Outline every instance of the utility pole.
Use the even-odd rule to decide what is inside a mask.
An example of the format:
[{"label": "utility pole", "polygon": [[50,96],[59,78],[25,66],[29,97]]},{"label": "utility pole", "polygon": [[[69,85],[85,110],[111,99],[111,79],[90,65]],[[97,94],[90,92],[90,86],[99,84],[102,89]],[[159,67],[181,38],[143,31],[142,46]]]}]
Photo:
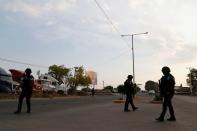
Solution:
[{"label": "utility pole", "polygon": [[134,56],[134,36],[137,35],[148,34],[148,32],[143,32],[145,33],[137,33],[133,34],[121,35],[122,37],[127,36],[131,36],[132,38],[132,58],[133,70],[132,68],[133,72],[133,82],[135,85],[135,69]]}]

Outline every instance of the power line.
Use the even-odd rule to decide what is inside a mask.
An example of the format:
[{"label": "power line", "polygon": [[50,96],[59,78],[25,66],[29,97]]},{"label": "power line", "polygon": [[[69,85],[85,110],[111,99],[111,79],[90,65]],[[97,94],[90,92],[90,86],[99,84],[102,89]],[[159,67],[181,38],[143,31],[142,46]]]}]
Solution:
[{"label": "power line", "polygon": [[[110,18],[102,7],[97,0],[94,0],[94,1],[99,9],[100,9],[103,14],[108,21],[111,26],[118,34],[120,37],[122,35],[118,28],[115,26]],[[127,42],[123,39],[126,44],[129,48],[130,50],[131,48],[128,42]]]},{"label": "power line", "polygon": [[109,22],[114,29],[114,30],[120,34],[122,34],[120,32],[113,23],[110,18],[106,13],[99,3],[98,4],[97,0],[94,0],[96,4],[101,11]]},{"label": "power line", "polygon": [[23,62],[14,60],[12,60],[4,58],[0,58],[1,61],[3,61],[11,63],[15,63],[19,64],[32,66],[36,67],[45,68],[49,68],[46,66],[40,65],[28,63]]},{"label": "power line", "polygon": [[[118,28],[114,25],[112,21],[103,8],[99,3],[97,0],[94,0],[94,1],[99,9],[100,9],[103,14],[108,21],[109,23],[107,24],[111,24],[110,25],[118,34],[120,37],[122,35]],[[107,60],[104,62],[103,63],[92,66],[93,67],[97,66],[102,65],[109,62],[110,61],[114,60],[118,58],[127,52],[129,51],[127,50],[128,51],[124,52],[117,56],[110,58],[112,59]],[[129,43],[124,39],[122,39],[126,44],[129,48],[129,50],[132,50],[132,48],[131,48]]]}]

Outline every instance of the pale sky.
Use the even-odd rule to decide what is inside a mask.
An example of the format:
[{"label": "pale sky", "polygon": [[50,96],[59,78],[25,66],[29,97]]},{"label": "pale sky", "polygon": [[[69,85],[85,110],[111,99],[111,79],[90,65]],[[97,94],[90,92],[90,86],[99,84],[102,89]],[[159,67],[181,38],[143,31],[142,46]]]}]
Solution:
[{"label": "pale sky", "polygon": [[[0,58],[2,58],[40,65],[47,67],[54,64],[63,65],[69,68],[83,65],[86,70],[93,70],[98,73],[98,84],[97,88],[101,88],[104,80],[106,85],[111,85],[115,87],[124,82],[128,74],[132,74],[132,64],[131,37],[120,37],[120,34],[130,34],[148,32],[150,34],[134,36],[135,66],[136,82],[142,84],[142,89],[146,81],[152,80],[157,82],[162,77],[161,68],[169,65],[176,80],[177,85],[181,84],[186,85],[186,76],[189,71],[187,67],[192,67],[196,68],[197,62],[196,60],[197,56],[197,31],[196,27],[197,19],[196,15],[197,9],[197,0],[104,0],[96,0],[103,9],[119,32],[116,31],[93,0],[0,0],[0,46],[1,44]],[[42,73],[47,73],[48,68],[44,68],[6,62],[0,60],[0,66],[6,70],[13,68],[23,70],[27,67],[31,67],[35,75],[38,70]]]}]

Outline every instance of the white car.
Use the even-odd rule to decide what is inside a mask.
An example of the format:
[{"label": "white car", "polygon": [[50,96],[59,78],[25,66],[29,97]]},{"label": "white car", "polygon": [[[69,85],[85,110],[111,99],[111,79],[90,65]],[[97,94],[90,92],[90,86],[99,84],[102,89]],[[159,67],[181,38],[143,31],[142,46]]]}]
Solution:
[{"label": "white car", "polygon": [[155,93],[155,91],[153,90],[151,90],[149,91],[148,92],[149,95],[154,95]]}]

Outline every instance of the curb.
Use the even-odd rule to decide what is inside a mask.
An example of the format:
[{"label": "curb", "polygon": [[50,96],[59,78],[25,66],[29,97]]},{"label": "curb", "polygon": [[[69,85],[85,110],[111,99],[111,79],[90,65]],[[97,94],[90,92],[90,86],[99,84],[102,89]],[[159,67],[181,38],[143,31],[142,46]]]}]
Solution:
[{"label": "curb", "polygon": [[150,101],[150,103],[155,104],[162,104],[162,101]]},{"label": "curb", "polygon": [[114,103],[125,103],[125,100],[113,100]]},{"label": "curb", "polygon": [[[76,98],[82,98],[79,96],[69,96],[65,97],[52,97],[40,98],[36,98],[32,97],[31,100],[45,100],[58,99],[74,99],[72,98],[76,99],[74,98],[78,99]],[[5,102],[14,101],[18,101],[18,98],[13,98],[15,99],[0,99],[0,102]]]}]

